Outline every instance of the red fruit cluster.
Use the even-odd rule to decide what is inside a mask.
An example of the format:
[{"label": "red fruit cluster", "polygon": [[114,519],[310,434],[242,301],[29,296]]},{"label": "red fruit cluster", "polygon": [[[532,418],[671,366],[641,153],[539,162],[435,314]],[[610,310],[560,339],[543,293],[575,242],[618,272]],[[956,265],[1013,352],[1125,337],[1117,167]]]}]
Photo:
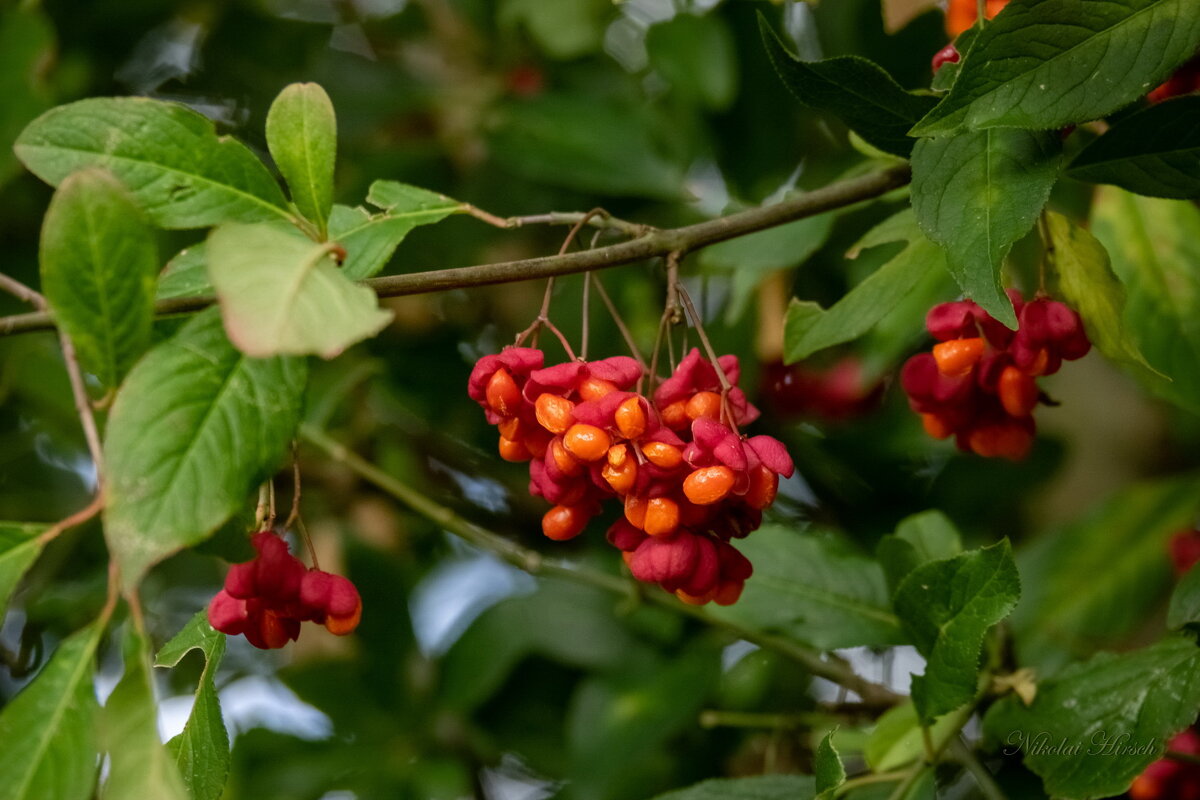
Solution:
[{"label": "red fruit cluster", "polygon": [[243,634],[250,643],[261,649],[279,648],[298,638],[301,621],[313,621],[337,635],[347,635],[357,627],[361,616],[361,599],[353,583],[344,577],[308,567],[289,553],[287,543],[273,532],[264,530],[253,535],[252,544],[259,553],[253,560],[233,566],[227,574],[223,588],[212,600],[208,608],[208,618],[213,628],[229,635]]},{"label": "red fruit cluster", "polygon": [[[977,0],[951,0],[946,12],[945,23],[946,31],[951,38],[956,37],[972,26],[978,18],[977,7]],[[986,19],[992,19],[1008,4],[1009,0],[987,0],[985,8]]]},{"label": "red fruit cluster", "polygon": [[[555,541],[577,537],[609,498],[621,502],[625,514],[608,530],[608,541],[621,550],[635,578],[658,585],[689,603],[735,603],[752,571],[751,564],[728,542],[746,536],[761,524],[762,511],[774,501],[780,476],[790,477],[794,466],[782,443],[768,436],[742,437],[735,427],[753,422],[760,414],[736,385],[723,395],[717,369],[694,348],[649,397],[632,390],[645,373],[634,359],[622,356],[592,362],[574,361],[543,368],[544,353],[534,348],[512,347],[478,360],[468,382],[468,394],[482,406],[489,422],[498,426],[500,455],[508,461],[529,461],[530,491],[553,505],[541,520],[544,534]],[[737,358],[728,354],[717,361],[728,384],[736,384],[740,371]]]},{"label": "red fruit cluster", "polygon": [[1020,323],[1017,332],[1011,331],[970,300],[946,303],[931,308],[926,319],[926,328],[939,342],[931,351],[911,357],[900,375],[912,409],[921,415],[926,432],[939,439],[955,436],[958,448],[984,456],[1020,460],[1029,453],[1035,434],[1033,411],[1042,398],[1035,379],[1058,372],[1063,360],[1078,360],[1091,348],[1079,316],[1064,304],[1040,297],[1024,304],[1018,291],[1008,290]]},{"label": "red fruit cluster", "polygon": [[[1128,792],[1130,800],[1200,800],[1200,768],[1195,765],[1169,759],[1160,759],[1152,764],[1135,779]],[[1175,736],[1167,745],[1168,750],[1200,756],[1200,736],[1191,728]]]}]

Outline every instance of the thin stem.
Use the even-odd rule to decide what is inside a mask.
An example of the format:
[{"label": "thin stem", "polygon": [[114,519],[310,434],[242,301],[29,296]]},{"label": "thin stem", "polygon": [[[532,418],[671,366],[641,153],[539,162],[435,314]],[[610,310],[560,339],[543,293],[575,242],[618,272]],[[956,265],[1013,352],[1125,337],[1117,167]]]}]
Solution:
[{"label": "thin stem", "polygon": [[955,735],[950,742],[949,747],[950,754],[970,772],[974,778],[980,791],[987,800],[1008,800],[1007,796],[995,781],[991,773],[981,762],[972,750],[963,742],[959,736]]},{"label": "thin stem", "polygon": [[686,288],[681,283],[677,290],[680,298],[690,318],[707,356],[717,376],[721,389],[721,416],[726,423],[734,433],[738,432],[737,420],[730,407],[729,400],[729,394],[733,387],[724,370],[705,330],[699,315]]},{"label": "thin stem", "polygon": [[[911,170],[905,165],[838,182],[778,203],[676,229],[652,230],[632,240],[581,252],[492,264],[400,274],[371,279],[363,283],[381,297],[404,296],[546,278],[608,268],[664,256],[676,250],[690,251],[881,196],[910,182]],[[40,312],[0,318],[0,335],[53,328],[54,322],[49,314]],[[169,316],[196,312],[213,304],[214,297],[188,297],[160,301],[155,307],[157,316]]]},{"label": "thin stem", "polygon": [[264,529],[264,523],[267,517],[268,499],[268,488],[270,480],[260,485],[258,494],[258,498],[255,511],[255,530],[260,531]]},{"label": "thin stem", "polygon": [[588,273],[592,283],[607,309],[614,323],[626,344],[632,356],[645,373],[646,363],[630,331],[600,279],[593,273]]},{"label": "thin stem", "polygon": [[[331,458],[442,528],[532,574],[550,575],[590,585],[625,597],[630,593],[629,582],[624,578],[594,569],[544,557],[538,552],[519,545],[462,517],[431,499],[428,495],[403,483],[356,454],[315,427],[302,425],[301,437]],[[856,674],[844,660],[833,656],[824,657],[821,653],[785,638],[752,630],[733,622],[711,616],[701,608],[685,604],[663,592],[650,592],[645,595],[646,600],[699,620],[710,626],[728,631],[740,638],[779,653],[805,666],[812,674],[846,687],[860,696],[865,702],[889,707],[904,698]]]},{"label": "thin stem", "polygon": [[266,527],[270,529],[274,528],[276,517],[276,500],[274,482],[272,479],[267,482],[268,508],[268,515],[266,521]]},{"label": "thin stem", "polygon": [[98,493],[87,506],[51,526],[38,537],[39,543],[46,544],[68,529],[82,524],[95,517],[104,507],[103,495]]},{"label": "thin stem", "polygon": [[295,520],[303,541],[312,561],[313,569],[320,570],[319,559],[313,542],[302,517],[298,515]]},{"label": "thin stem", "polygon": [[301,488],[301,476],[298,455],[298,441],[294,438],[291,443],[293,475],[293,487],[292,504],[287,518],[283,526],[285,530],[290,529],[293,523],[299,518],[300,512]]},{"label": "thin stem", "polygon": [[926,763],[932,764],[936,762],[938,752],[935,748],[929,726],[922,724],[920,727],[925,759]]},{"label": "thin stem", "polygon": [[[60,328],[58,334],[76,411],[79,416],[86,443],[96,471],[96,479],[98,492],[103,485],[103,461],[102,448],[92,407],[75,348],[70,338],[64,330]],[[0,289],[8,292],[39,309],[38,313],[49,315],[49,307],[45,297],[34,289],[0,272]]]},{"label": "thin stem", "polygon": [[585,273],[582,294],[581,324],[582,328],[581,336],[580,359],[586,362],[588,354],[589,334],[590,288],[592,284],[592,273]]},{"label": "thin stem", "polygon": [[466,205],[464,211],[468,214],[498,228],[511,229],[543,224],[550,225],[574,225],[586,218],[585,223],[600,230],[616,230],[633,237],[642,236],[656,230],[653,226],[631,222],[614,217],[606,211],[596,215],[578,212],[553,212],[523,216],[503,217],[498,216],[472,205]]},{"label": "thin stem", "polygon": [[910,769],[893,791],[888,797],[888,800],[903,800],[919,779],[923,776],[925,769],[924,765],[918,765]]},{"label": "thin stem", "polygon": [[977,8],[977,19],[982,27],[987,22],[986,12],[986,4],[987,0],[976,0]]},{"label": "thin stem", "polygon": [[885,773],[871,773],[850,778],[834,790],[834,797],[840,797],[860,787],[889,782],[893,782],[905,779],[912,770],[899,770]]}]

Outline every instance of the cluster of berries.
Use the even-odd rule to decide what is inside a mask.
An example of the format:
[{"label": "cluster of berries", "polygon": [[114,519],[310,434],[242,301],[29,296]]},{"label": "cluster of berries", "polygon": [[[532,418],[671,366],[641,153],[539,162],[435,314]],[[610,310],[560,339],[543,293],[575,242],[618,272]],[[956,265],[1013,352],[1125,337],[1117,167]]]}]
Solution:
[{"label": "cluster of berries", "polygon": [[[1200,766],[1165,758],[1154,762],[1140,775],[1135,779],[1128,792],[1130,800],[1200,800]],[[1167,750],[1194,755],[1200,755],[1200,737],[1195,730],[1189,728],[1172,738],[1167,746]]]},{"label": "cluster of berries", "polygon": [[725,379],[694,348],[649,397],[632,390],[646,374],[633,358],[617,357],[591,362],[573,361],[543,368],[544,354],[535,348],[510,347],[479,359],[469,379],[468,392],[500,431],[499,454],[508,461],[529,462],[530,492],[552,504],[541,521],[544,534],[555,541],[577,537],[610,497],[621,502],[625,514],[608,529],[608,541],[620,550],[636,579],[657,584],[689,603],[735,603],[752,571],[749,561],[728,543],[760,527],[763,510],[774,501],[780,476],[790,477],[794,466],[782,442],[768,436],[742,437],[736,427],[754,421],[760,414],[736,385],[740,373],[737,357],[728,354],[718,360]]},{"label": "cluster of berries", "polygon": [[1200,561],[1200,531],[1193,529],[1189,529],[1175,533],[1169,543],[1169,552],[1176,576],[1181,577]]},{"label": "cluster of berries", "polygon": [[958,448],[984,456],[1020,460],[1028,454],[1036,431],[1032,412],[1043,398],[1035,379],[1058,372],[1063,360],[1079,359],[1091,349],[1079,316],[1064,304],[1040,297],[1024,304],[1018,291],[1007,291],[1017,313],[1019,328],[1012,332],[971,300],[938,304],[927,313],[926,328],[939,341],[929,353],[920,353],[907,360],[900,377],[912,409],[921,415],[926,432],[940,440],[955,435]]},{"label": "cluster of berries", "polygon": [[227,574],[223,588],[212,600],[208,608],[208,618],[213,628],[229,635],[243,634],[252,645],[261,649],[281,648],[290,640],[298,639],[301,621],[320,623],[335,635],[348,635],[358,626],[363,606],[358,591],[348,578],[307,567],[289,552],[286,542],[272,531],[264,530],[253,535],[252,542],[258,554],[253,560],[233,566]]},{"label": "cluster of berries", "polygon": [[1191,94],[1200,90],[1200,56],[1196,56],[1178,69],[1170,78],[1147,95],[1147,100],[1151,103],[1158,103],[1173,97]]},{"label": "cluster of berries", "polygon": [[883,393],[882,384],[876,379],[869,378],[861,360],[850,354],[826,366],[799,363],[788,366],[779,361],[763,365],[761,388],[761,396],[765,398],[770,411],[781,417],[799,417],[834,423],[854,419],[869,413],[878,406]]}]

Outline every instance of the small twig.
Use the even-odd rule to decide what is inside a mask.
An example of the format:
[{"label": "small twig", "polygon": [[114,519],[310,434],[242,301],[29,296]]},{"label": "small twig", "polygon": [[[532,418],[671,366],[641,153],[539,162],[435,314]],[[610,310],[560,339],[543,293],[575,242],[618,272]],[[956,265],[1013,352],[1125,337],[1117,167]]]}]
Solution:
[{"label": "small twig", "polygon": [[87,506],[51,526],[38,537],[39,543],[43,545],[51,541],[66,530],[84,523],[95,517],[105,507],[102,493],[97,493]]},{"label": "small twig", "polygon": [[600,230],[616,230],[633,237],[641,237],[658,229],[645,224],[631,222],[614,217],[607,210],[597,214],[574,212],[554,212],[505,218],[498,216],[472,205],[467,205],[464,209],[468,214],[498,228],[511,229],[526,227],[532,225],[576,225],[581,221]]},{"label": "small twig", "polygon": [[[381,297],[398,297],[546,278],[609,268],[664,256],[681,248],[691,251],[881,196],[910,182],[911,169],[903,165],[846,180],[770,205],[675,229],[653,230],[635,239],[576,253],[438,270],[418,270],[371,279],[362,283]],[[54,322],[50,314],[38,312],[0,318],[0,336],[53,328]],[[196,312],[217,302],[212,295],[161,300],[155,304],[156,316],[172,316]]]},{"label": "small twig", "polygon": [[645,373],[647,367],[646,363],[628,327],[621,316],[610,296],[598,277],[592,273],[587,273],[608,311],[613,321],[625,342],[632,356]]},{"label": "small twig", "polygon": [[255,511],[255,530],[260,531],[265,529],[264,523],[267,517],[268,499],[268,486],[270,482],[269,480],[260,485],[258,494],[258,498]]},{"label": "small twig", "polygon": [[920,727],[924,752],[925,763],[932,764],[936,763],[938,756],[938,749],[935,748],[929,726],[921,724]]},{"label": "small twig", "polygon": [[743,728],[790,729],[825,725],[837,719],[837,715],[815,712],[775,713],[743,712],[707,709],[699,714],[699,725],[704,728],[728,727]]},{"label": "small twig", "polygon": [[285,530],[290,529],[293,523],[299,518],[300,512],[301,490],[301,476],[298,455],[298,441],[293,439],[291,445],[293,476],[293,487],[292,504],[287,518],[283,526]]},{"label": "small twig", "polygon": [[315,547],[302,517],[298,515],[295,520],[302,539],[308,551],[312,561],[313,569],[320,570],[319,561]]},{"label": "small twig", "polygon": [[[59,328],[58,333],[65,364],[76,410],[80,418],[85,440],[95,468],[97,489],[101,489],[103,485],[103,461],[102,448],[90,400],[74,346],[64,329]],[[49,306],[44,296],[32,288],[0,272],[0,288],[37,308],[42,313],[49,314]]]},{"label": "small twig", "polygon": [[910,769],[893,791],[888,797],[888,800],[904,800],[908,793],[923,775],[925,770],[925,765],[919,764]]},{"label": "small twig", "polygon": [[955,735],[949,743],[949,750],[952,756],[970,772],[974,778],[980,791],[987,800],[1008,800],[1006,795],[996,782],[990,772],[980,761],[972,750],[964,744],[959,736]]},{"label": "small twig", "polygon": [[273,479],[267,482],[268,508],[268,515],[266,519],[266,528],[273,529],[275,524],[276,516],[276,500],[274,483]]},{"label": "small twig", "polygon": [[590,289],[592,282],[592,273],[589,272],[584,274],[584,279],[582,291],[581,328],[581,336],[580,359],[586,362],[588,354],[589,336]]},{"label": "small twig", "polygon": [[986,0],[976,0],[977,8],[977,20],[981,26],[986,23]]}]

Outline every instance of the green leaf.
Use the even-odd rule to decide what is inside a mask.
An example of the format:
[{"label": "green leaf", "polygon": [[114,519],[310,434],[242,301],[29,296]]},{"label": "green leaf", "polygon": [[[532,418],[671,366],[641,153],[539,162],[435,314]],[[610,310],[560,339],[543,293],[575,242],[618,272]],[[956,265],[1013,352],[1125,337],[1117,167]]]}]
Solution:
[{"label": "green leaf", "polygon": [[217,309],[209,309],[195,316],[171,339],[158,346],[135,366],[113,405],[104,446],[108,481],[104,531],[111,551],[119,561],[125,586],[134,586],[148,567],[178,550],[207,538],[279,464],[298,423],[307,367],[302,359],[251,359],[234,348],[225,336]]},{"label": "green leaf", "polygon": [[731,297],[729,302],[728,319],[739,320],[752,299],[757,288],[769,274],[801,265],[828,241],[836,216],[830,212],[717,244],[703,250],[700,257],[702,266],[709,270],[731,273],[732,279]]},{"label": "green leaf", "polygon": [[688,13],[680,13],[666,21],[652,25],[646,33],[645,44],[651,66],[683,97],[693,98],[706,108],[716,111],[727,109],[736,97],[738,85],[738,63],[734,39],[723,19],[715,14],[700,16]]},{"label": "green leaf", "polygon": [[156,654],[156,667],[174,667],[191,649],[201,650],[205,659],[205,666],[200,678],[192,711],[183,731],[167,743],[167,748],[173,756],[192,800],[218,800],[222,794],[231,759],[229,742],[213,677],[226,648],[226,636],[214,630],[208,622],[206,610],[202,610]]},{"label": "green leaf", "polygon": [[1127,294],[1123,320],[1127,335],[1146,359],[1171,380],[1165,380],[1143,371],[1134,374],[1153,393],[1185,409],[1200,413],[1200,341],[1200,241],[1194,234],[1200,227],[1200,211],[1190,203],[1141,197],[1114,188],[1102,187],[1097,191],[1092,213],[1092,231],[1109,253],[1114,271],[1125,287]]},{"label": "green leaf", "polygon": [[812,777],[793,775],[761,775],[744,778],[708,780],[690,787],[657,796],[654,800],[815,800],[815,783]]},{"label": "green leaf", "polygon": [[1100,352],[1113,360],[1153,370],[1132,340],[1122,318],[1126,302],[1124,288],[1113,273],[1107,252],[1095,237],[1063,215],[1048,210],[1045,219],[1051,247],[1046,256],[1058,275],[1060,289],[1065,300],[1080,314],[1090,339]]},{"label": "green leaf", "polygon": [[1020,581],[1009,543],[1006,539],[995,545],[926,564],[914,570],[898,587],[894,601],[897,614],[919,650],[928,660],[923,676],[913,675],[912,696],[921,719],[928,722],[969,702],[976,695],[982,645],[987,631],[1011,613],[1020,595]]},{"label": "green leaf", "polygon": [[[924,734],[915,707],[911,700],[907,700],[886,711],[877,721],[867,740],[863,754],[869,767],[876,772],[888,772],[911,763],[924,756]],[[958,735],[963,725],[974,711],[968,707],[964,707],[936,719],[930,727],[930,737],[936,749],[950,737]]]},{"label": "green leaf", "polygon": [[281,190],[264,165],[243,145],[230,137],[217,137],[211,121],[182,105],[144,98],[92,98],[53,108],[29,124],[13,146],[19,159],[36,175],[55,187],[76,170],[94,166],[110,170],[133,194],[139,206],[154,223],[165,228],[199,228],[231,220],[248,221],[290,218]]},{"label": "green leaf", "polygon": [[172,258],[164,268],[158,279],[156,300],[191,297],[212,296],[214,291],[208,276],[204,241],[183,249]]},{"label": "green leaf", "polygon": [[931,561],[953,557],[962,551],[961,536],[952,522],[941,511],[932,510],[913,515],[901,521],[894,535],[883,536],[877,546],[877,556],[886,574],[889,586],[894,590],[906,576],[918,567]]},{"label": "green leaf", "polygon": [[1192,567],[1179,581],[1171,597],[1168,615],[1168,627],[1173,630],[1200,623],[1200,568]]},{"label": "green leaf", "polygon": [[331,244],[312,242],[293,228],[266,223],[248,224],[232,223],[215,228],[206,242],[208,271],[217,294],[229,337],[240,350],[253,357],[317,354],[330,359],[352,344],[376,334],[388,324],[393,314],[379,308],[378,298],[368,287],[356,285],[341,274],[335,261]]},{"label": "green leaf", "polygon": [[101,738],[109,759],[108,775],[100,790],[100,800],[188,800],[187,790],[173,759],[159,739],[148,639],[130,627],[124,645],[125,673],[110,696],[101,714]]},{"label": "green leaf", "polygon": [[859,554],[837,539],[800,533],[780,525],[764,525],[754,536],[738,543],[738,549],[755,564],[755,571],[738,603],[711,610],[712,615],[757,629],[777,631],[822,649],[899,644],[905,640],[898,619],[890,610],[889,596],[881,567],[875,561]]},{"label": "green leaf", "polygon": [[770,59],[783,82],[802,104],[814,109],[834,114],[868,143],[888,153],[906,157],[912,152],[913,142],[907,131],[936,104],[935,98],[907,93],[890,75],[875,63],[856,56],[843,56],[815,62],[801,61],[790,53],[778,35],[760,14],[760,29]]},{"label": "green leaf", "polygon": [[1026,592],[1011,621],[1021,664],[1050,670],[1069,659],[1086,656],[1102,645],[1119,643],[1141,626],[1166,597],[1170,582],[1168,543],[1174,533],[1191,525],[1200,506],[1200,479],[1193,477],[1137,484],[1113,496],[1082,519],[1058,530],[1048,531],[1023,547],[1017,557]]},{"label": "green leaf", "polygon": [[834,796],[834,791],[846,781],[846,771],[839,754],[832,741],[837,729],[835,728],[822,739],[814,754],[814,774],[816,791],[820,800],[831,800]]},{"label": "green leaf", "polygon": [[0,53],[5,53],[5,68],[0,71],[0,96],[5,100],[0,106],[0,185],[8,181],[20,167],[9,147],[30,120],[50,106],[51,94],[45,80],[46,68],[53,58],[55,43],[54,29],[47,15],[36,3],[13,3],[0,13]]},{"label": "green leaf", "polygon": [[982,26],[977,23],[959,36],[954,42],[955,47],[960,55],[959,62],[944,62],[934,75],[931,84],[931,89],[937,92],[948,92],[953,86],[961,70],[963,62],[970,54],[970,49],[973,45]]},{"label": "green leaf", "polygon": [[632,103],[598,98],[594,95],[548,94],[518,103],[512,103],[497,110],[492,120],[490,150],[498,165],[528,180],[599,194],[621,196],[639,196],[676,202],[683,196],[685,171],[672,157],[669,145],[679,131],[669,131],[652,116],[652,110]]},{"label": "green leaf", "polygon": [[1047,794],[1082,799],[1109,797],[1124,792],[1136,776],[1163,754],[1165,741],[1192,723],[1200,702],[1200,650],[1190,638],[1173,637],[1141,650],[1119,655],[1101,653],[1086,662],[1071,665],[1051,679],[1040,683],[1035,701],[1027,708],[1012,694],[998,701],[984,718],[984,732],[1008,753],[1023,752],[1025,765],[1044,779]]},{"label": "green leaf", "polygon": [[360,207],[334,206],[329,222],[329,235],[346,249],[348,255],[341,268],[343,275],[352,280],[363,280],[377,274],[391,258],[397,247],[412,229],[419,226],[436,223],[455,213],[460,213],[467,205],[442,195],[394,181],[375,181],[370,188],[368,202],[382,209],[384,213],[372,214]]},{"label": "green leaf", "polygon": [[323,235],[333,202],[333,186],[337,146],[337,125],[333,104],[324,89],[316,83],[295,83],[288,86],[276,97],[269,110],[266,121],[266,135],[268,148],[280,172],[287,182],[293,201],[301,214],[316,224]]},{"label": "green leaf", "polygon": [[95,726],[97,707],[93,685],[95,653],[104,625],[95,623],[65,639],[38,676],[0,711],[0,741],[6,743],[0,749],[0,800],[86,800],[92,797],[98,766]]},{"label": "green leaf", "polygon": [[1036,130],[1054,130],[1104,117],[1146,94],[1200,48],[1200,15],[1195,14],[1193,0],[1111,0],[1101,3],[1084,3],[1079,0],[1013,0],[978,36],[949,95],[910,131],[913,136],[941,136],[969,129],[1015,127]]},{"label": "green leaf", "polygon": [[828,347],[856,339],[866,333],[922,282],[924,276],[945,262],[942,251],[917,230],[912,213],[906,210],[882,223],[866,235],[854,248],[859,249],[896,241],[908,241],[906,248],[853,288],[827,311],[815,302],[792,299],[785,321],[784,358],[786,363],[794,363]]},{"label": "green leaf", "polygon": [[1004,260],[1013,244],[1032,229],[1058,176],[1061,159],[1061,141],[1057,134],[997,129],[919,142],[913,152],[912,202],[921,230],[932,240],[945,247],[949,269],[963,292],[1009,328],[1016,328],[1015,312],[1001,285],[1000,275]]},{"label": "green leaf", "polygon": [[1067,175],[1078,180],[1115,185],[1138,194],[1167,198],[1188,199],[1200,197],[1200,96],[1188,96],[1153,105],[1117,123],[1106,133],[1092,142],[1075,157],[1068,168]]},{"label": "green leaf", "polygon": [[83,368],[98,377],[105,387],[115,388],[150,344],[154,309],[155,282],[159,266],[155,236],[124,187],[104,170],[88,169],[73,173],[62,182],[51,201],[43,224],[39,256],[43,290],[57,321],[71,339]]},{"label": "green leaf", "polygon": [[43,549],[43,544],[38,537],[45,532],[47,526],[40,524],[9,522],[0,522],[0,620],[4,619],[8,603],[23,575],[36,560]]}]

